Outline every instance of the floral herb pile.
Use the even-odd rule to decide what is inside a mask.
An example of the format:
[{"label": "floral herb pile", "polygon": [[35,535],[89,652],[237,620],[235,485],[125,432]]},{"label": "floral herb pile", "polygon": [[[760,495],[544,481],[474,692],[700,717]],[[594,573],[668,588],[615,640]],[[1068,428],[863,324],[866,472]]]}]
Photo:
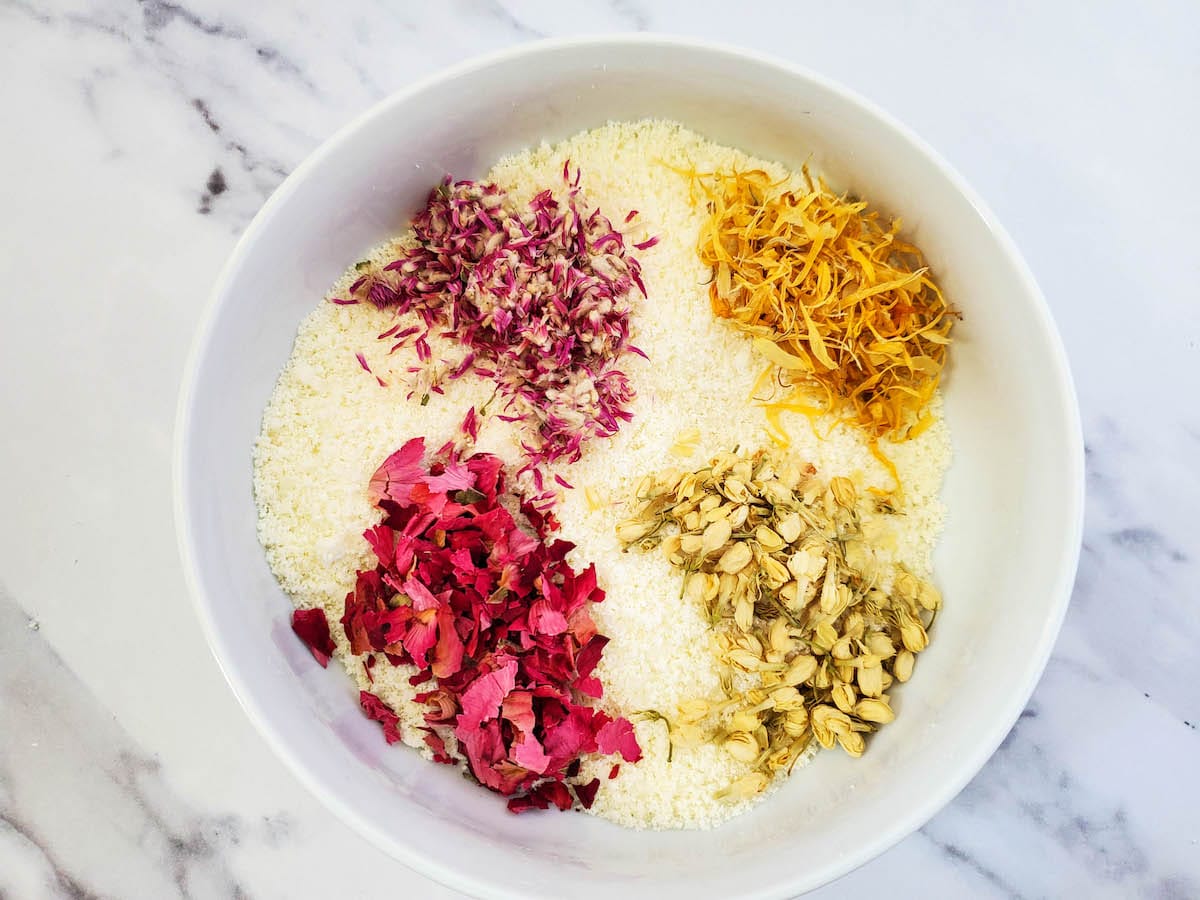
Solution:
[{"label": "floral herb pile", "polygon": [[[627,252],[625,237],[599,209],[588,206],[580,195],[578,169],[572,180],[568,164],[564,165],[565,196],[559,199],[547,188],[523,207],[497,185],[448,179],[433,191],[413,223],[413,237],[399,257],[380,268],[365,264],[366,272],[349,289],[354,302],[361,299],[402,314],[417,313],[425,327],[396,325],[379,336],[395,342],[393,350],[413,342],[420,364],[408,370],[426,375],[434,392],[442,378],[457,378],[469,372],[494,381],[501,402],[496,416],[525,425],[525,463],[541,490],[541,465],[558,460],[578,461],[584,441],[614,435],[629,418],[634,389],[617,363],[625,352],[641,353],[628,342],[633,288],[645,295],[638,260]],[[433,360],[428,338],[434,330],[463,344],[465,355],[457,361]],[[467,414],[463,428],[473,438],[478,424],[474,407]],[[657,237],[631,245],[638,251],[655,245]]]},{"label": "floral herb pile", "polygon": [[[642,757],[631,723],[585,705],[585,698],[600,698],[603,688],[593,673],[608,639],[597,633],[588,605],[604,600],[593,565],[578,573],[564,558],[574,545],[550,536],[555,524],[521,496],[506,494],[506,475],[501,459],[486,453],[461,458],[448,444],[426,464],[424,439],[414,437],[385,461],[370,480],[370,499],[383,513],[382,522],[364,533],[376,556],[377,566],[359,572],[341,620],[352,653],[365,656],[368,675],[380,656],[393,665],[414,665],[418,671],[409,681],[424,688],[414,699],[429,706],[423,738],[440,763],[466,762],[468,771],[484,786],[509,797],[510,811],[591,804],[600,782],[574,783],[584,753],[618,754],[631,763]],[[292,627],[324,666],[333,652],[333,642],[322,610],[296,611]],[[400,740],[399,717],[371,692],[362,691],[359,699],[368,715],[381,723],[388,743]],[[529,527],[525,530],[503,502],[514,499]]]}]

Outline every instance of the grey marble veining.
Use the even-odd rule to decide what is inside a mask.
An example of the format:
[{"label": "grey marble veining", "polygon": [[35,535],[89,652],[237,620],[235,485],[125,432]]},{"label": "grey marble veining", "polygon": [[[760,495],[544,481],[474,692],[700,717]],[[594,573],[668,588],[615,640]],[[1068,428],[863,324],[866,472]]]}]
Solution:
[{"label": "grey marble veining", "polygon": [[[0,734],[0,894],[33,897],[45,892],[66,897],[131,896],[154,893],[159,896],[238,897],[246,895],[224,862],[224,849],[242,840],[247,824],[235,816],[211,816],[197,812],[164,783],[160,761],[146,755],[46,643],[35,623],[10,597],[0,593],[0,695],[4,703],[4,727]],[[267,833],[286,824],[267,821],[258,827]]]},{"label": "grey marble veining", "polygon": [[764,4],[760,14],[734,14],[715,0],[402,3],[362,0],[339,4],[0,0],[0,115],[5,123],[1,272],[9,297],[0,334],[0,404],[6,429],[0,452],[0,726],[0,897],[456,896],[384,857],[336,821],[283,770],[238,709],[204,646],[182,584],[170,524],[169,440],[181,366],[210,284],[237,236],[277,185],[323,138],[387,93],[442,66],[519,41],[586,31],[663,30],[731,41],[802,62],[860,91],[915,127],[955,164],[990,202],[1030,261],[1063,332],[1079,389],[1088,448],[1088,504],[1084,551],[1071,609],[1051,663],[1022,719],[977,778],[918,834],[816,896],[1200,898],[1200,784],[1191,772],[1200,756],[1200,616],[1195,613],[1200,554],[1194,510],[1200,509],[1200,308],[1195,299],[1200,117],[1200,14],[1186,2],[1131,7],[1054,4]]}]

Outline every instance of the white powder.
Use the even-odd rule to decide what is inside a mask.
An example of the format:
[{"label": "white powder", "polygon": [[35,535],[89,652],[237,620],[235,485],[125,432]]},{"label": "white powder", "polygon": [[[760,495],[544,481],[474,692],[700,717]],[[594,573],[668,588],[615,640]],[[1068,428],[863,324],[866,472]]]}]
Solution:
[{"label": "white powder", "polygon": [[[613,123],[500,161],[488,176],[523,201],[547,186],[560,186],[564,159],[581,167],[584,195],[617,223],[636,208],[633,240],[656,234],[661,242],[640,254],[648,297],[635,303],[632,340],[650,359],[627,354],[621,364],[638,392],[631,421],[612,439],[591,441],[581,461],[558,471],[577,489],[566,492],[558,508],[563,537],[577,544],[572,560],[578,567],[594,561],[607,599],[592,610],[599,629],[611,638],[597,672],[605,686],[604,708],[625,715],[652,708],[671,715],[681,701],[717,694],[716,660],[702,611],[680,600],[680,575],[660,554],[622,553],[613,528],[625,516],[623,502],[643,475],[673,465],[699,465],[717,451],[768,446],[763,412],[747,399],[763,365],[746,339],[713,318],[707,294],[708,271],[695,252],[705,209],[690,202],[687,181],[660,163],[700,169],[762,168],[777,178],[789,174],[781,167],[711,143],[672,122]],[[294,350],[265,413],[255,452],[255,491],[260,510],[260,535],[273,570],[298,607],[324,606],[331,624],[340,618],[344,596],[372,557],[360,533],[379,519],[366,497],[366,482],[382,460],[408,438],[423,434],[434,448],[455,436],[467,406],[480,406],[492,393],[491,383],[470,377],[447,383],[445,396],[432,395],[426,407],[405,399],[404,368],[413,362],[406,349],[388,357],[389,343],[375,338],[395,323],[393,315],[364,305],[345,306],[323,303],[301,323]],[[637,733],[646,757],[636,765],[622,763],[619,778],[607,780],[614,758],[589,759],[583,772],[602,778],[592,813],[634,827],[710,827],[751,805],[720,802],[713,794],[750,770],[715,746],[675,748],[669,764],[665,724],[637,719]],[[907,501],[892,553],[919,575],[927,576],[944,511],[938,495],[951,448],[938,400],[933,425],[913,441],[885,448],[900,472]],[[798,416],[783,419],[796,453],[827,476],[845,475],[865,484],[889,486],[891,482],[858,430]],[[360,661],[350,656],[342,629],[333,627],[338,654],[360,686],[377,694],[399,714],[403,725],[420,725],[425,708],[411,702],[410,669],[377,664],[371,686]],[[513,427],[493,420],[482,428],[477,449],[519,461]],[[700,438],[693,458],[682,461],[668,453],[680,431],[699,428]],[[360,351],[389,388],[381,388],[355,359]],[[330,292],[340,297],[355,274],[353,269]],[[589,487],[601,506],[594,510],[584,494]]]}]

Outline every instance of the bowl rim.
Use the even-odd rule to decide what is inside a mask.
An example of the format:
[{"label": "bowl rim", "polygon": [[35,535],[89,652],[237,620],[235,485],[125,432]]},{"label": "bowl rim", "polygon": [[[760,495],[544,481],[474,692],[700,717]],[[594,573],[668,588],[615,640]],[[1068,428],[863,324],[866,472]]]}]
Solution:
[{"label": "bowl rim", "polygon": [[360,112],[314,149],[274,190],[236,242],[205,304],[184,367],[174,426],[172,473],[173,505],[178,546],[187,587],[209,648],[242,709],[269,746],[308,791],[374,845],[415,872],[470,895],[522,900],[521,891],[485,881],[413,851],[344,802],[294,753],[242,677],[213,619],[196,560],[189,508],[189,436],[200,365],[209,348],[217,312],[223,306],[228,288],[259,234],[274,217],[274,210],[306,180],[309,173],[364,125],[433,86],[509,61],[567,49],[627,46],[684,48],[764,65],[810,81],[875,118],[928,159],[974,209],[1017,274],[1040,328],[1048,339],[1054,384],[1068,416],[1062,428],[1070,477],[1067,487],[1070,528],[1052,585],[1049,612],[1026,663],[1024,681],[974,743],[974,751],[960,758],[941,788],[917,806],[907,809],[865,842],[818,869],[798,874],[792,881],[755,886],[743,897],[764,900],[810,891],[836,880],[886,851],[917,830],[953,800],[991,758],[1018,719],[1046,668],[1069,604],[1081,551],[1085,489],[1084,444],[1078,401],[1066,351],[1043,293],[1014,241],[963,176],[915,132],[879,106],[822,74],[770,54],[718,41],[661,33],[616,34],[543,38],[475,56],[416,79]]}]

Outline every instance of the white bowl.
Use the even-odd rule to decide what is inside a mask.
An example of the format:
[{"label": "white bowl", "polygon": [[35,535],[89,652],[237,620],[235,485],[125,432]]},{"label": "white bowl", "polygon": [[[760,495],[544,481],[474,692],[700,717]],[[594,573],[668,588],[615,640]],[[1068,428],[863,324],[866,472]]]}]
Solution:
[{"label": "white bowl", "polygon": [[[556,41],[526,46],[458,66],[390,97],[324,144],[284,182],[245,232],[216,287],[181,394],[176,447],[177,521],[186,573],[213,652],[245,710],[283,760],[330,809],[396,858],[447,885],[475,895],[502,897],[787,897],[824,883],[877,855],[926,822],[979,770],[1018,717],[1044,667],[1067,605],[1080,547],[1083,487],[1082,441],[1076,402],[1062,347],[1040,292],[1010,240],[961,178],[908,130],[861,99],[815,74],[753,54],[677,39],[623,37]],[[615,119],[677,119],[711,139],[796,166],[808,159],[834,183],[901,215],[962,312],[945,393],[955,457],[943,491],[950,515],[935,561],[946,604],[916,678],[899,692],[904,714],[876,737],[862,760],[826,753],[753,811],[711,832],[637,833],[585,815],[509,815],[500,799],[410,752],[387,747],[358,709],[351,683],[337,667],[321,671],[289,630],[289,601],[274,581],[256,537],[250,454],[262,412],[301,321],[345,267],[381,239],[400,230],[442,174],[478,178],[499,156]]]}]

